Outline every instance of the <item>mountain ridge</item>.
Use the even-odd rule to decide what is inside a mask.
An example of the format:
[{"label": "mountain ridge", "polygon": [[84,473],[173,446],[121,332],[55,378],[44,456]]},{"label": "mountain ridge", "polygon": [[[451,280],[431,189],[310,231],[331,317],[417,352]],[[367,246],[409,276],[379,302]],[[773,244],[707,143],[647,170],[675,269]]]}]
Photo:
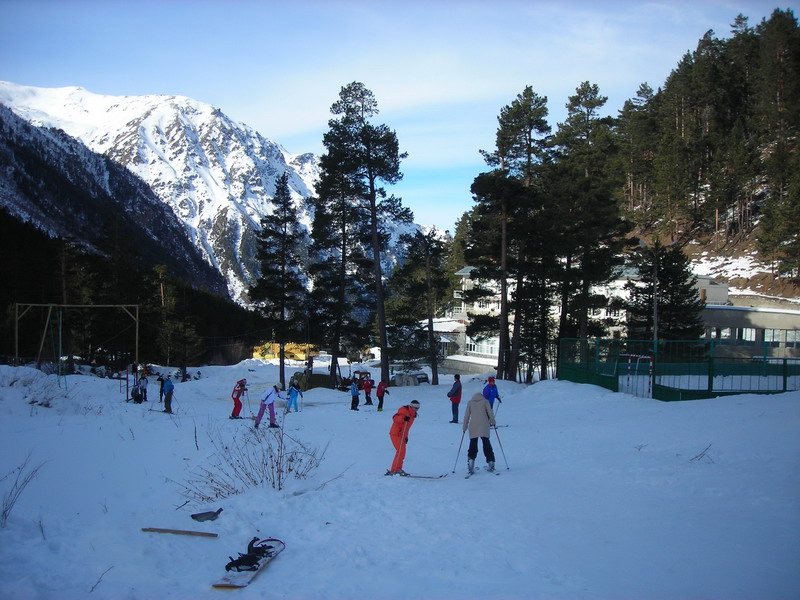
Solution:
[{"label": "mountain ridge", "polygon": [[289,175],[289,186],[305,226],[310,226],[311,216],[304,199],[312,194],[319,171],[316,156],[310,153],[294,155],[248,126],[231,120],[217,107],[182,96],[105,96],[91,93],[81,87],[39,88],[0,81],[0,103],[8,105],[16,114],[36,125],[58,129],[81,141],[89,148],[124,166],[144,180],[185,226],[186,234],[205,259],[225,277],[229,295],[238,302],[247,304],[247,289],[256,277],[256,235],[261,217],[270,214],[276,179],[286,171]]},{"label": "mountain ridge", "polygon": [[0,163],[4,167],[0,172],[0,206],[19,221],[32,223],[49,236],[74,241],[92,253],[108,256],[114,245],[108,240],[120,230],[125,232],[124,244],[117,243],[132,257],[138,256],[143,264],[165,263],[180,277],[193,281],[196,287],[227,298],[227,289],[222,277],[208,265],[185,236],[182,224],[142,180],[122,166],[99,154],[93,152],[80,142],[62,131],[34,126],[12,112],[8,107],[0,105]]}]

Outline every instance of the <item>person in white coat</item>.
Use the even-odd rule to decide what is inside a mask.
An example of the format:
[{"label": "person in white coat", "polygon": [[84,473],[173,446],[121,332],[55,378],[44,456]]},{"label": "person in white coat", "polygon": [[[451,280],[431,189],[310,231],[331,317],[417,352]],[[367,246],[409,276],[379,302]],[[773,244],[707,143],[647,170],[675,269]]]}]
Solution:
[{"label": "person in white coat", "polygon": [[142,376],[139,380],[139,385],[142,396],[142,401],[148,401],[147,393],[148,389],[148,380],[146,376]]},{"label": "person in white coat", "polygon": [[277,384],[272,384],[266,391],[262,398],[259,411],[255,421],[255,428],[258,428],[264,415],[266,408],[269,407],[269,414],[270,422],[269,427],[274,428],[280,427],[276,424],[274,404],[276,398],[285,399],[280,393],[280,386]]},{"label": "person in white coat", "polygon": [[484,455],[486,459],[489,471],[495,471],[495,457],[489,437],[490,433],[490,427],[495,426],[495,417],[489,402],[479,391],[473,395],[467,405],[463,420],[463,432],[469,431],[470,442],[468,449],[468,470],[470,474],[474,473],[474,464],[478,450],[477,445],[479,437],[482,441]]}]

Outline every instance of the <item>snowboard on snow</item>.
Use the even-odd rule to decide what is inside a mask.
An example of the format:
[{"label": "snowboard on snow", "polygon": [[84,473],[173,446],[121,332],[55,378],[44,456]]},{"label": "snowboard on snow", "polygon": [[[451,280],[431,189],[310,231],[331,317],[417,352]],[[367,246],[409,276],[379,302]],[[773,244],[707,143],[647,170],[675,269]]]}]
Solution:
[{"label": "snowboard on snow", "polygon": [[273,538],[260,539],[255,536],[248,545],[246,554],[239,553],[238,558],[229,557],[231,561],[225,566],[226,574],[211,585],[217,588],[242,588],[248,586],[258,574],[274,558],[286,548],[283,541]]}]

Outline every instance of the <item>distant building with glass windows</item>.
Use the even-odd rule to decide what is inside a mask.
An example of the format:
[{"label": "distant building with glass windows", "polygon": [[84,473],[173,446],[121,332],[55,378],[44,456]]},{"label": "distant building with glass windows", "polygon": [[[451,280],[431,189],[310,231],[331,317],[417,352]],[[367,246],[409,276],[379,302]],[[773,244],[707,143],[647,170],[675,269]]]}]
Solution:
[{"label": "distant building with glass windows", "polygon": [[[705,338],[723,342],[729,346],[728,351],[735,354],[771,357],[800,357],[800,304],[783,299],[765,299],[759,296],[729,295],[729,284],[718,282],[709,276],[697,276],[696,286],[700,297],[707,304],[701,315],[705,325]],[[447,372],[482,373],[496,369],[498,350],[498,338],[477,341],[467,336],[465,331],[472,314],[498,314],[500,309],[499,294],[470,303],[465,302],[465,293],[475,287],[476,282],[469,277],[474,268],[467,266],[456,273],[461,279],[460,288],[454,290],[453,297],[461,303],[456,303],[448,318],[437,320],[436,328],[442,339],[442,351],[446,358],[442,365]],[[589,318],[603,321],[609,327],[609,335],[616,338],[625,337],[626,323],[625,311],[619,308],[619,300],[627,299],[629,293],[623,287],[628,280],[637,278],[637,274],[623,268],[617,277],[606,285],[598,287],[596,291],[610,299],[606,307],[594,309]]]}]

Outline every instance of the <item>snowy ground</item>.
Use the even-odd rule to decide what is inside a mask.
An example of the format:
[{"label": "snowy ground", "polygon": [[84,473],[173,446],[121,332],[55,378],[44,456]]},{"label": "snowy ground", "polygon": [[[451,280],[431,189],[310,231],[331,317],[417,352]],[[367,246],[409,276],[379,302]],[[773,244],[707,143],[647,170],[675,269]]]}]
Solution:
[{"label": "snowy ground", "polygon": [[[238,598],[305,599],[767,599],[800,598],[800,392],[667,404],[567,382],[547,381],[529,387],[499,381],[502,398],[498,418],[501,446],[492,434],[501,476],[483,472],[464,480],[466,441],[458,457],[461,427],[450,423],[449,375],[440,386],[391,388],[384,413],[369,407],[350,412],[348,394],[329,390],[308,391],[303,412],[285,415],[284,432],[325,454],[322,464],[305,479],[290,479],[283,491],[264,486],[208,504],[188,503],[180,484],[215,461],[213,444],[252,442],[251,420],[229,421],[231,387],[242,376],[249,378],[251,409],[256,412],[258,391],[277,378],[277,367],[261,361],[247,361],[237,366],[200,368],[204,378],[176,385],[176,416],[149,411],[153,404],[126,404],[116,381],[77,376],[68,378],[66,395],[53,379],[31,369],[0,366],[0,494],[7,495],[26,456],[29,470],[43,463],[36,477],[21,493],[0,533],[0,599],[204,599],[234,595]],[[288,547],[246,590],[218,591],[209,585],[255,535],[283,539]],[[405,470],[419,474],[449,474],[440,481],[383,476],[394,454],[387,434],[393,412],[413,399],[421,400],[420,416],[412,428]],[[143,532],[144,526],[216,532],[216,539]],[[196,523],[190,513],[224,508],[217,521]],[[482,379],[464,376],[466,398],[482,387]],[[52,408],[27,403],[51,399]],[[260,432],[262,441],[275,432]]]}]

